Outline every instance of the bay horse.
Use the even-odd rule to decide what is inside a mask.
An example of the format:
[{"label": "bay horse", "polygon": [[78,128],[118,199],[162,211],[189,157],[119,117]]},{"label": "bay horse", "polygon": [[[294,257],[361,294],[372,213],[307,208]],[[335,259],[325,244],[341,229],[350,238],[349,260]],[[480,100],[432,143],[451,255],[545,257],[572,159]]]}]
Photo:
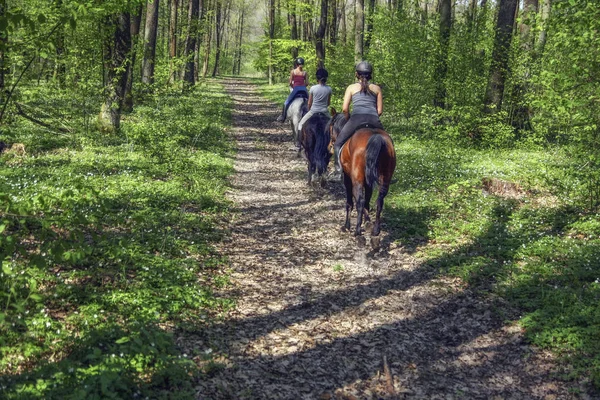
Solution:
[{"label": "bay horse", "polygon": [[321,186],[324,186],[325,182],[324,176],[330,160],[330,153],[328,148],[330,143],[330,132],[326,128],[330,119],[329,115],[322,113],[315,113],[305,122],[300,133],[300,142],[308,163],[308,185],[312,184],[313,175],[316,173],[317,177],[320,181]]},{"label": "bay horse", "polygon": [[[342,148],[339,155],[343,174],[343,180],[346,191],[346,218],[343,229],[350,230],[350,215],[355,201],[357,212],[357,222],[354,235],[360,237],[363,218],[369,223],[370,202],[375,183],[379,184],[379,191],[376,203],[376,214],[371,236],[378,236],[380,232],[380,216],[396,165],[396,155],[392,140],[388,133],[381,129],[360,126]],[[331,138],[330,145],[331,149],[346,120],[344,114],[338,113],[332,107],[331,112],[332,118],[328,126]]]}]

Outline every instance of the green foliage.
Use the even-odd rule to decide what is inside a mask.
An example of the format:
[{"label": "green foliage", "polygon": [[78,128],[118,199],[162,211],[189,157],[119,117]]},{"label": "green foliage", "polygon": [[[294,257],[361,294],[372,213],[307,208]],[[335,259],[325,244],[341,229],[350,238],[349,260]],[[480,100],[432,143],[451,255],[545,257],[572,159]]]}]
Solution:
[{"label": "green foliage", "polygon": [[[2,355],[0,384],[4,398],[189,398],[192,394],[192,378],[200,372],[191,358],[197,354],[182,354],[175,344],[173,329],[198,329],[233,305],[230,300],[217,297],[213,290],[229,284],[222,271],[225,261],[213,250],[212,243],[222,237],[216,225],[228,208],[224,195],[227,177],[231,172],[231,145],[224,131],[230,120],[230,102],[216,84],[204,84],[184,95],[168,91],[155,94],[123,121],[123,138],[106,137],[84,128],[73,134],[68,143],[76,143],[75,149],[62,147],[60,141],[42,141],[35,146],[33,141],[51,135],[24,121],[13,130],[13,138],[25,144],[28,155],[3,154],[0,158],[0,252],[2,263],[0,286],[0,351]],[[59,92],[55,101],[61,101]]]},{"label": "green foliage", "polygon": [[[385,212],[385,220],[392,238],[440,273],[457,275],[469,284],[472,291],[484,294],[491,292],[507,300],[517,312],[506,311],[525,328],[528,339],[535,345],[553,350],[563,358],[564,377],[582,382],[588,379],[600,388],[600,284],[600,272],[597,267],[600,250],[600,216],[569,205],[562,189],[553,188],[553,181],[563,179],[564,165],[570,163],[570,153],[558,150],[551,154],[541,150],[490,149],[484,150],[439,144],[437,140],[396,138],[398,163],[396,171],[397,184],[392,185]],[[482,185],[485,177],[512,183],[513,190],[501,185],[495,188]]]}]

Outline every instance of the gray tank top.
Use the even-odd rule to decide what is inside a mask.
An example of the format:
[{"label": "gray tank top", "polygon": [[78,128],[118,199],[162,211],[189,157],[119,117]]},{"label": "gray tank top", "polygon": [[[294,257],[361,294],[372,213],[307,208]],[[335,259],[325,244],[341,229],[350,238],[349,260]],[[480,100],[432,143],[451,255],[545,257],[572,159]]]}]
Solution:
[{"label": "gray tank top", "polygon": [[360,91],[352,95],[352,101],[353,105],[352,114],[368,114],[378,116],[377,109],[377,95],[370,93],[364,93]]}]

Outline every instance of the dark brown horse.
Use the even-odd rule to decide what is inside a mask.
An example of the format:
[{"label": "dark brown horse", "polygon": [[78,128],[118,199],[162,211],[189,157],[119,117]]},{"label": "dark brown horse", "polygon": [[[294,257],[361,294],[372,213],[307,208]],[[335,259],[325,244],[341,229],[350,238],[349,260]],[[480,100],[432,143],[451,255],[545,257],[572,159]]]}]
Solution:
[{"label": "dark brown horse", "polygon": [[[346,217],[344,228],[350,230],[350,215],[355,201],[357,212],[357,222],[354,236],[360,235],[363,218],[368,222],[369,218],[370,203],[375,183],[379,184],[379,192],[376,203],[376,214],[371,236],[378,236],[380,232],[380,217],[384,203],[384,199],[388,192],[396,164],[396,156],[392,140],[385,130],[365,127],[360,127],[343,146],[340,153],[340,159],[343,172],[343,180],[346,190]],[[345,115],[337,113],[332,107],[332,118],[328,126],[331,137],[331,146],[335,141],[337,136],[346,122]]]}]

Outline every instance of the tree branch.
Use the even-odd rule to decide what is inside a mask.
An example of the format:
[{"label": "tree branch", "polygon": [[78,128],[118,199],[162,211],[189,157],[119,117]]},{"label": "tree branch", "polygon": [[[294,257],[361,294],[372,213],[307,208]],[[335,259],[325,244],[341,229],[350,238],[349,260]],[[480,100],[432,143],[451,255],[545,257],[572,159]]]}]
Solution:
[{"label": "tree branch", "polygon": [[54,130],[65,133],[72,133],[72,131],[66,128],[60,127],[54,127],[46,123],[27,114],[24,111],[21,104],[17,102],[14,102],[17,109],[17,113],[24,118],[34,123],[49,129]]}]

